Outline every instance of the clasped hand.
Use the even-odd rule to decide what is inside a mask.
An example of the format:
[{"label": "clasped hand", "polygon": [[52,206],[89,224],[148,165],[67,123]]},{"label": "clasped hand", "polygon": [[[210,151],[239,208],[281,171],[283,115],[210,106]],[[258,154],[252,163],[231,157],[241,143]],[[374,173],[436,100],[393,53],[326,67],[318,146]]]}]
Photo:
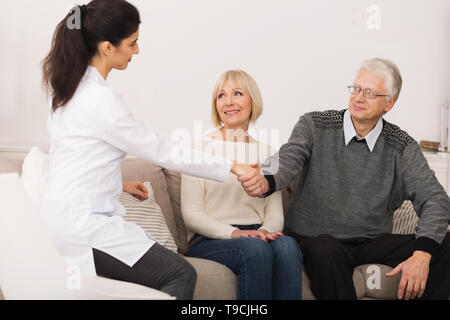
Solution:
[{"label": "clasped hand", "polygon": [[249,196],[253,197],[257,197],[268,192],[269,187],[267,179],[264,177],[258,164],[250,164],[252,165],[245,164],[240,164],[236,162],[233,163],[232,172],[238,177],[238,181],[241,182],[242,186]]},{"label": "clasped hand", "polygon": [[276,240],[279,236],[283,236],[284,234],[280,232],[270,232],[264,229],[254,230],[243,230],[237,229],[232,232],[231,237],[232,239],[239,238],[255,237],[263,240],[267,242],[270,240]]}]

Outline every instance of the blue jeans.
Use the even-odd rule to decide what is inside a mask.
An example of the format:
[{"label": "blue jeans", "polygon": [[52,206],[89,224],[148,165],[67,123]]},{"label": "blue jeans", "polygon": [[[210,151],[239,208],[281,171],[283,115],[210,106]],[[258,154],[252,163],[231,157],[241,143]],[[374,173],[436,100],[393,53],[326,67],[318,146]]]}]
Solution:
[{"label": "blue jeans", "polygon": [[[267,242],[255,237],[220,240],[207,238],[197,234],[192,238],[188,256],[213,260],[226,266],[239,276],[238,299],[247,300],[300,300],[302,291],[302,269],[303,255],[296,241],[288,236],[280,236],[276,240]],[[251,230],[257,230],[261,225],[252,225],[248,226],[234,226],[240,229]]]}]

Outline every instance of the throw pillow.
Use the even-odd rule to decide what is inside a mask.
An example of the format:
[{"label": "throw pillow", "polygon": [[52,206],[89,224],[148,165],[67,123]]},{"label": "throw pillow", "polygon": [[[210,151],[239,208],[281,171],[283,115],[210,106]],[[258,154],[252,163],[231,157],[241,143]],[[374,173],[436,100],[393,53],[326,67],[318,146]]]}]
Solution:
[{"label": "throw pillow", "polygon": [[22,171],[21,180],[23,184],[25,191],[29,198],[34,208],[39,208],[43,191],[44,189],[48,171],[48,155],[44,154],[39,148],[33,147],[24,159],[22,167]]},{"label": "throw pillow", "polygon": [[416,227],[417,227],[419,219],[415,211],[411,201],[404,201],[400,208],[394,212],[393,223],[393,229],[392,234],[415,234]]},{"label": "throw pillow", "polygon": [[126,210],[126,214],[124,218],[127,221],[135,223],[139,226],[162,245],[177,254],[177,247],[171,233],[170,232],[165,221],[161,208],[157,203],[150,182],[144,182],[144,186],[148,189],[148,199],[141,201],[130,194],[125,192],[120,195],[119,200]]}]

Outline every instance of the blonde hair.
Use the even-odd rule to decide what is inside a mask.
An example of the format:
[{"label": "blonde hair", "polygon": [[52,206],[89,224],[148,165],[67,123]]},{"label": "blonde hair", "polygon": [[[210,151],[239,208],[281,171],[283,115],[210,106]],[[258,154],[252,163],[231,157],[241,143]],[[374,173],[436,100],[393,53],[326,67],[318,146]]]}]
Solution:
[{"label": "blonde hair", "polygon": [[218,92],[222,89],[225,83],[228,82],[235,87],[239,87],[245,89],[249,93],[252,103],[252,110],[250,119],[250,123],[255,123],[258,118],[259,118],[263,111],[263,102],[262,97],[260,91],[256,82],[252,77],[242,70],[230,70],[223,73],[219,78],[214,88],[212,98],[212,102],[211,115],[213,124],[217,127],[221,127],[223,123],[217,110],[217,104],[216,106]]}]

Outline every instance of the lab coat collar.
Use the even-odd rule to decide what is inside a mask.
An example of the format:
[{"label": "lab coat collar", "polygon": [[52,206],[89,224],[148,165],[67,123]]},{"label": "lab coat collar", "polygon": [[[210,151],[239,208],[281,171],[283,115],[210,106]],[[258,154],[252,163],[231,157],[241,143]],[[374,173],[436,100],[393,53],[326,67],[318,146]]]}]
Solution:
[{"label": "lab coat collar", "polygon": [[93,80],[105,85],[108,86],[107,82],[106,81],[100,73],[96,67],[88,65],[84,76],[85,78]]},{"label": "lab coat collar", "polygon": [[355,136],[359,140],[365,139],[367,145],[371,153],[373,150],[375,145],[378,138],[382,131],[383,126],[383,122],[382,118],[379,119],[376,125],[369,133],[366,137],[359,137],[356,132],[353,125],[350,114],[349,110],[347,109],[344,114],[343,124],[344,128],[344,132],[345,142],[346,146]]}]

